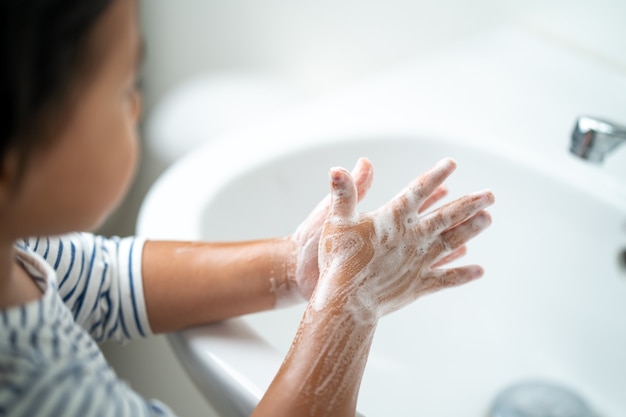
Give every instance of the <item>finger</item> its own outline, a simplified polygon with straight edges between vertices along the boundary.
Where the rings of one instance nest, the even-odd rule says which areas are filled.
[[[331,193],[330,216],[340,223],[351,223],[357,220],[357,213],[356,209],[357,199],[357,189],[352,177],[348,171],[342,168],[332,168],[330,171]]]
[[[425,211],[448,194],[448,190],[445,185],[441,185],[431,194],[418,210],[418,213],[421,213]]]
[[[472,217],[444,233],[440,236],[442,248],[443,246],[442,254],[450,253],[463,245],[487,228],[491,223],[491,215],[483,209]]]
[[[421,222],[426,226],[427,230],[442,232],[449,229],[471,217],[480,211],[492,205],[495,200],[493,193],[488,190],[464,196],[441,207],[434,211],[423,216]]]
[[[364,198],[372,183],[373,179],[373,164],[366,158],[359,158],[356,164],[351,173],[357,188],[358,201],[360,201]]]
[[[483,276],[484,272],[483,268],[477,265],[470,265],[461,267],[446,269],[438,269],[432,270],[428,276],[424,278],[425,289],[424,292],[431,292],[446,288],[455,287],[475,280]]]
[[[402,191],[398,197],[408,202],[404,208],[406,214],[413,215],[433,193],[456,168],[456,162],[449,158],[441,160],[428,171],[419,177],[411,183]]]
[[[436,261],[436,263],[432,265],[432,268],[437,268],[454,261],[464,256],[467,252],[467,247],[464,245],[452,251],[453,252]]]
[[[360,158],[353,169],[352,174],[357,187],[358,201],[360,201],[366,194],[371,185],[373,178],[373,165],[367,158]],[[331,203],[331,194],[329,193],[317,204],[306,219],[299,227],[294,234],[296,235],[304,230],[308,230],[313,225],[321,225],[327,217]],[[319,228],[314,229],[321,231]]]

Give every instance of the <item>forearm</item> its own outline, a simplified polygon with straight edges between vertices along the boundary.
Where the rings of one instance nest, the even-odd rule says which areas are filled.
[[[147,241],[144,247],[142,266],[143,283],[147,312],[152,330],[156,333],[172,331],[199,324],[216,321],[235,316],[274,308],[278,297],[289,291],[295,267],[293,263],[293,242],[288,239],[269,239],[257,241],[226,243]]]
[[[354,417],[356,410],[357,396],[376,326],[375,322],[361,320],[343,307],[334,306],[323,310],[317,310],[309,304],[292,345],[279,371],[265,395],[251,417],[287,417],[302,415],[313,416]]]

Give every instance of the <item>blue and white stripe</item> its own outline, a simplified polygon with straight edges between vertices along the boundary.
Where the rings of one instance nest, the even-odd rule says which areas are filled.
[[[76,234],[57,238],[29,239],[16,245],[17,258],[44,292],[42,298],[34,302],[0,311],[0,416],[172,416],[171,411],[158,402],[144,400],[117,377],[106,361],[94,339],[101,341],[110,338],[123,342],[150,333],[141,286],[141,254],[143,241],[139,239],[107,239],[87,234]]]
[[[41,256],[55,270],[58,283],[58,293],[72,312],[75,321],[88,331],[98,343],[111,339],[122,342],[152,334],[147,317],[143,293],[141,270],[141,258],[144,240],[136,237],[122,238],[106,238],[85,233],[77,233],[53,238],[36,238],[24,240],[22,245]]]

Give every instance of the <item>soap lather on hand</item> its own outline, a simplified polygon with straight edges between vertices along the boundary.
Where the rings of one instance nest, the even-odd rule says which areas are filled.
[[[296,258],[305,265],[296,268],[301,274],[295,280],[302,296],[307,297],[312,289],[308,305],[290,349],[278,373],[252,416],[270,416],[276,417],[300,415],[346,417],[355,415],[359,387],[378,320],[384,315],[406,306],[424,294],[469,282],[482,276],[483,270],[478,264],[446,268],[446,264],[466,254],[465,244],[491,224],[491,217],[485,209],[494,203],[494,195],[488,190],[464,196],[431,211],[424,211],[447,193],[442,183],[457,168],[453,159],[444,159],[404,188],[398,195],[376,210],[360,214],[355,207],[372,183],[372,163],[362,158],[352,174],[341,167],[330,170],[330,196],[320,204],[292,237],[298,248]],[[320,232],[315,233],[315,226],[324,221]],[[316,248],[306,242],[316,242],[320,238]],[[317,270],[311,263],[317,258]]]

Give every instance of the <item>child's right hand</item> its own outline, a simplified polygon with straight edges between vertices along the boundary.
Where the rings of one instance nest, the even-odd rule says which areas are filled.
[[[459,285],[480,277],[484,271],[478,266],[467,266],[445,269],[440,267],[464,254],[465,243],[490,225],[492,219],[484,209],[494,203],[493,193],[487,191],[465,196],[425,214],[417,213],[419,209],[455,169],[456,163],[450,159],[444,159],[427,172],[415,180],[393,199],[375,211],[363,214],[356,212],[357,194],[356,186],[350,173],[341,168],[331,169],[331,204],[321,237],[319,251],[320,278],[310,304],[314,309],[337,308],[354,313],[355,317],[374,323],[380,317],[412,302],[420,296],[444,288]]]

